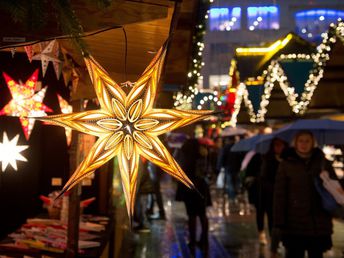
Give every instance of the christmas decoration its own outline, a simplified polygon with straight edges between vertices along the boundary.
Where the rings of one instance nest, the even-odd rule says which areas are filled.
[[[10,141],[6,133],[7,132],[3,132],[3,138],[1,143],[0,141],[0,160],[2,163],[2,171],[4,172],[9,164],[11,165],[13,169],[17,171],[17,165],[16,160],[28,162],[27,161],[27,160],[21,153],[21,152],[29,147],[28,145],[17,145],[19,139],[19,135],[17,135],[11,140]]]
[[[256,115],[254,112],[252,104],[248,97],[248,92],[245,84],[241,84],[238,89],[234,110],[230,123],[232,125],[236,125],[237,115],[240,110],[243,99],[250,117],[250,121],[254,123],[264,122],[272,89],[277,85],[281,87],[292,110],[296,114],[301,115],[305,113],[310,103],[312,97],[323,75],[325,65],[330,58],[330,54],[332,47],[336,42],[337,38],[344,42],[344,23],[340,19],[338,25],[331,24],[329,31],[322,34],[323,40],[321,44],[317,47],[317,51],[313,55],[299,54],[294,54],[282,55],[276,59],[271,61],[271,63],[261,76],[264,80],[264,93],[261,99],[260,107]],[[308,79],[305,84],[304,91],[300,96],[296,93],[294,87],[289,82],[287,77],[280,64],[282,60],[313,60],[314,64],[314,68],[310,71]]]
[[[61,194],[69,190],[87,176],[116,155],[118,159],[121,177],[129,218],[133,215],[137,185],[139,157],[141,156],[159,166],[165,171],[179,180],[189,187],[193,187],[192,183],[159,139],[159,135],[204,118],[210,115],[212,111],[184,111],[165,109],[154,109],[153,106],[156,95],[158,83],[167,47],[162,47],[127,95],[116,82],[112,80],[103,68],[91,57],[85,59],[101,108],[98,110],[39,118],[41,120],[64,126],[99,137],[89,153],[79,166],[62,190]]]
[[[35,88],[38,78],[38,68],[24,84],[19,84],[15,81],[9,76],[5,72],[3,75],[10,91],[12,96],[12,100],[0,111],[0,115],[18,116],[20,120],[26,139],[28,140],[34,125],[35,120],[27,117],[33,116],[36,117],[41,116],[45,116],[47,112],[53,112],[50,108],[43,104],[43,99],[44,99],[47,87],[44,88],[35,94]]]
[[[191,55],[191,64],[189,65],[190,69],[188,73],[187,83],[188,87],[181,92],[178,92],[174,98],[175,98],[174,106],[179,109],[187,110],[192,108],[192,101],[199,92],[197,88],[199,81],[203,79],[200,72],[202,68],[205,64],[202,59],[204,47],[205,47],[204,41],[204,37],[206,32],[206,24],[209,17],[209,5],[214,0],[206,0],[204,1],[199,1],[199,8],[197,20],[193,37],[193,46]]]
[[[25,51],[30,62],[31,64],[33,55],[34,54],[33,47],[32,45],[31,45],[27,45],[29,46],[24,46]]]
[[[56,48],[59,48],[57,40],[52,40],[54,41],[49,42],[45,47],[43,43],[40,43],[41,52],[37,54],[32,57],[32,60],[41,60],[42,67],[42,71],[43,77],[44,77],[48,67],[49,63],[49,62],[53,62],[54,67],[60,64],[61,62],[58,58],[56,51]]]
[[[68,114],[72,113],[73,109],[71,105],[67,104],[69,103],[59,95],[56,96],[58,96],[58,100],[61,111],[64,114]],[[67,143],[68,147],[71,143],[72,137],[72,129],[67,127],[65,127],[65,131]]]

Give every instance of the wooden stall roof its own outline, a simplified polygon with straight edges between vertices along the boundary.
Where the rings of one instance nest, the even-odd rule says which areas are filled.
[[[286,35],[278,39],[277,38],[275,42],[271,42],[262,46],[257,46],[257,48],[263,48],[261,47],[271,48],[271,51],[264,54],[258,55],[254,53],[241,53],[236,52],[235,59],[237,63],[237,68],[239,72],[240,76],[240,81],[245,81],[247,78],[260,76],[270,63],[274,59],[278,58],[281,54],[300,53],[305,54],[309,54],[314,53],[315,49],[315,45],[303,39],[293,32],[291,32]],[[278,46],[276,47],[271,47],[275,44]],[[281,42],[281,44],[277,44],[276,43]]]
[[[86,6],[84,1],[78,0],[73,2],[73,8],[82,25],[86,35],[84,38],[87,44],[90,53],[109,73],[118,83],[128,80],[135,81],[144,70],[154,56],[157,51],[164,43],[169,36],[173,18],[176,14],[176,10],[177,2],[164,0],[148,0],[136,1],[130,0],[113,2],[110,7],[101,10],[89,2]],[[9,46],[15,43],[7,41],[11,38],[15,40],[19,38],[24,38],[26,42],[31,42],[37,40],[44,40],[61,36],[61,32],[53,21],[49,21],[51,26],[47,29],[38,32],[28,32],[19,24],[12,24],[6,15],[1,15],[2,28],[0,32],[0,47]],[[82,75],[79,81],[78,91],[73,94],[73,99],[86,98],[90,98],[95,96],[89,80],[81,52],[73,45],[69,39],[60,39],[59,41],[73,58],[81,67]],[[17,48],[17,51],[24,51],[23,49]]]

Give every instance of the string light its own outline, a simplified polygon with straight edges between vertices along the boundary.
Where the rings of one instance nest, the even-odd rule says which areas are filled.
[[[206,32],[206,21],[209,17],[209,3],[213,3],[213,0],[209,0],[209,2],[205,2],[201,1],[200,4],[202,5],[206,5],[204,9],[201,5],[200,9],[206,12],[202,14],[198,24],[195,28],[195,33],[193,37],[193,46],[191,62],[190,69],[188,73],[187,84],[188,86],[186,91],[176,93],[175,98],[174,105],[177,109],[184,110],[188,110],[192,109],[192,103],[193,99],[197,96],[198,92],[198,86],[199,79],[203,79],[202,78],[200,71],[205,64],[202,60],[203,52],[205,47],[204,40],[204,36]],[[196,103],[198,110],[199,108],[199,103]],[[233,24],[236,22],[232,20]]]
[[[266,71],[263,71],[262,76],[265,80],[263,94],[261,98],[260,107],[256,114],[254,113],[251,101],[249,100],[247,88],[245,84],[241,83],[238,88],[237,98],[235,102],[233,115],[229,123],[235,126],[237,122],[237,116],[240,110],[243,100],[248,112],[251,122],[255,123],[264,122],[272,90],[277,83],[284,93],[290,106],[295,114],[301,115],[305,113],[310,103],[312,97],[324,73],[324,68],[329,58],[329,54],[337,38],[341,40],[344,45],[344,24],[340,19],[338,25],[331,24],[328,32],[322,34],[323,39],[321,44],[317,48],[317,52],[311,55],[307,54],[282,54],[277,60],[272,60]],[[314,62],[314,67],[310,72],[309,77],[304,86],[304,91],[300,96],[295,92],[295,88],[291,86],[286,75],[281,66],[279,61],[294,59],[312,61]],[[262,49],[254,48],[258,53]]]

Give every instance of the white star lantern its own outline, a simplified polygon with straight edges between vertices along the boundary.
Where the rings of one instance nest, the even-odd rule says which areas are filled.
[[[42,51],[32,57],[32,60],[41,60],[43,77],[44,77],[48,67],[50,61],[51,62],[53,63],[55,72],[58,78],[59,78],[59,65],[61,64],[61,60],[59,60],[58,55],[59,57],[59,52],[58,47],[59,49],[58,43],[55,39],[48,44],[43,50],[41,44],[40,46],[42,50]]]
[[[2,162],[2,166],[1,168],[3,172],[5,171],[9,164],[13,167],[13,169],[17,171],[17,165],[16,160],[27,162],[27,160],[21,153],[21,152],[29,147],[28,145],[17,145],[19,137],[19,135],[16,135],[13,139],[9,140],[7,135],[6,132],[3,132],[3,139],[1,143],[0,141],[0,161]]]

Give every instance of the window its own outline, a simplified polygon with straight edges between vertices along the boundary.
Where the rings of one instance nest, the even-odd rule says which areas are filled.
[[[211,89],[217,88],[221,88],[223,90],[227,88],[228,87],[229,79],[229,75],[227,74],[221,74],[219,75],[210,75],[209,78],[209,84]]]
[[[279,29],[279,8],[276,6],[261,6],[257,7],[249,7],[247,8],[247,12],[248,24],[247,22],[248,29],[252,31],[257,29],[261,30],[262,29]]]
[[[241,28],[241,8],[239,7],[235,7],[231,8],[211,8],[210,11],[210,30],[213,31],[226,31],[237,30]]]
[[[296,31],[299,35],[309,40],[319,43],[321,40],[321,34],[328,30],[330,23],[336,23],[338,18],[344,18],[344,11],[339,10],[319,9],[310,10],[302,11],[295,13],[295,17]]]

